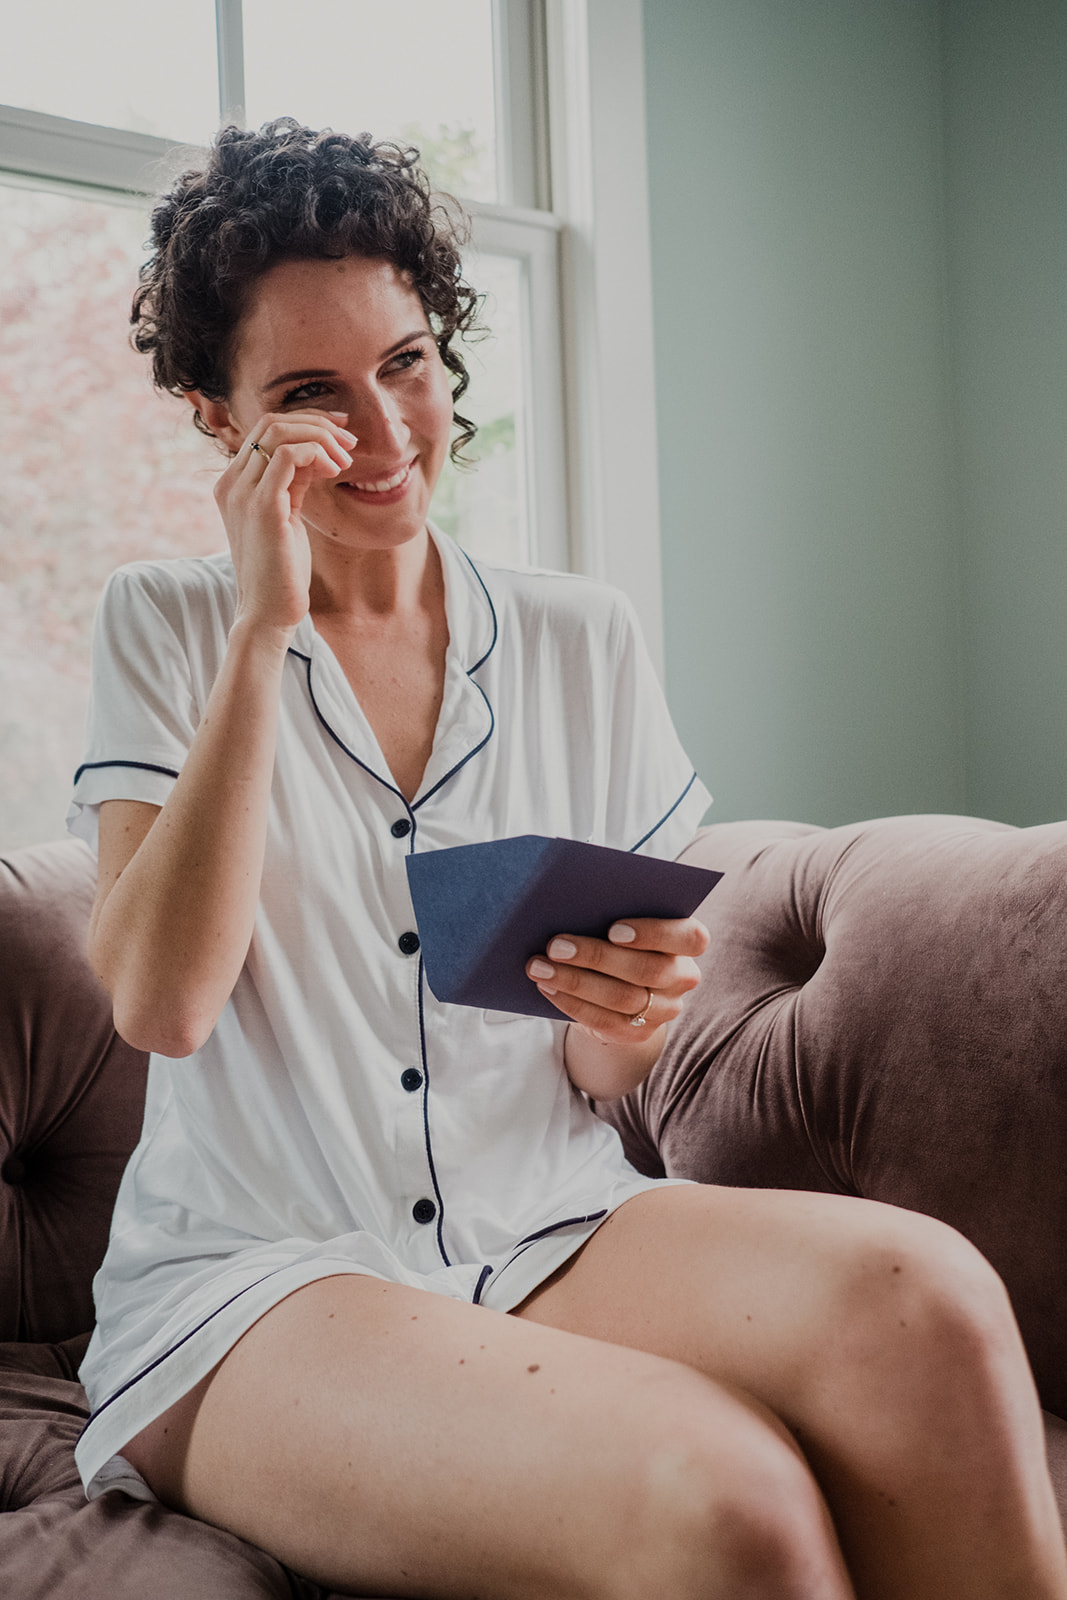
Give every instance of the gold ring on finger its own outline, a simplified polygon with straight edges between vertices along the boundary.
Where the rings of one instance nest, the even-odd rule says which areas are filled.
[[[634,1027],[642,1027],[646,1025],[648,1013],[651,1007],[654,996],[654,992],[651,988],[647,988],[647,999],[645,1005],[636,1013],[629,1017],[630,1025]]]
[[[271,455],[263,449],[261,445],[255,440],[250,440],[250,452],[254,452],[262,456],[265,463],[269,464],[271,459]]]

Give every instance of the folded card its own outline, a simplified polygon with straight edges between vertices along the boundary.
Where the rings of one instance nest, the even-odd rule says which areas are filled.
[[[637,917],[678,918],[690,916],[723,875],[719,872],[563,838],[528,835],[410,855],[406,863],[427,981],[437,1000],[558,1020],[563,1015],[536,987],[524,970],[528,958],[544,952],[553,935],[569,933],[603,938],[614,921]]]

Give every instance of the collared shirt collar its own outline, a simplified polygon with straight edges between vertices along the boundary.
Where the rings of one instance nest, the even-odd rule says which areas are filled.
[[[444,692],[433,747],[413,809],[423,802],[488,741],[493,728],[493,713],[484,693],[470,676],[492,651],[497,635],[497,617],[489,595],[473,563],[446,534],[427,524],[442,563],[449,639],[446,656]],[[326,731],[357,762],[388,788],[396,787],[368,721],[327,642],[316,631],[310,615],[299,624],[290,651],[308,662],[308,679],[315,710]]]

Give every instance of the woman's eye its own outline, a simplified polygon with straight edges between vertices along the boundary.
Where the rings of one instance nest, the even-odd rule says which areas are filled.
[[[413,348],[399,352],[393,359],[391,364],[402,371],[409,370],[417,364],[425,359],[425,351],[420,347]]]
[[[327,392],[327,386],[318,380],[312,380],[297,386],[285,393],[282,402],[283,406],[296,402],[305,403],[319,398]]]

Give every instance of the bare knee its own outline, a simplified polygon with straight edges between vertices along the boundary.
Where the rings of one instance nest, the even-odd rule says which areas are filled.
[[[824,1501],[802,1456],[781,1425],[753,1403],[738,1398],[725,1430],[722,1410],[701,1418],[698,1411],[634,1454],[630,1502],[641,1509],[629,1526],[625,1559],[609,1577],[605,1600],[641,1600],[656,1592],[684,1600],[812,1600],[847,1600],[852,1595]]]
[[[844,1384],[861,1385],[868,1405],[882,1403],[911,1434],[917,1417],[928,1409],[944,1418],[952,1396],[958,1394],[972,1417],[980,1414],[975,1402],[988,1401],[1026,1374],[1025,1356],[1007,1293],[996,1271],[962,1235],[936,1220],[904,1211],[879,1218],[871,1237],[847,1253],[827,1304],[828,1333],[821,1350],[821,1380],[831,1390]]]
[[[851,1286],[852,1311],[868,1333],[880,1326],[883,1338],[896,1339],[906,1349],[912,1332],[934,1353],[943,1351],[955,1358],[975,1359],[1016,1337],[1014,1318],[1004,1285],[987,1260],[957,1231],[932,1219],[902,1212],[883,1238],[876,1240],[854,1273]]]
[[[674,1515],[664,1517],[664,1532],[673,1549],[686,1548],[692,1564],[692,1587],[684,1592],[705,1600],[742,1596],[750,1600],[807,1600],[815,1593],[838,1596],[847,1592],[838,1586],[828,1587],[838,1566],[835,1542],[817,1487],[806,1466],[780,1446],[767,1441],[738,1454],[731,1483],[724,1487],[720,1475],[706,1472],[699,1454],[680,1464],[688,1480],[688,1495],[674,1498]]]

